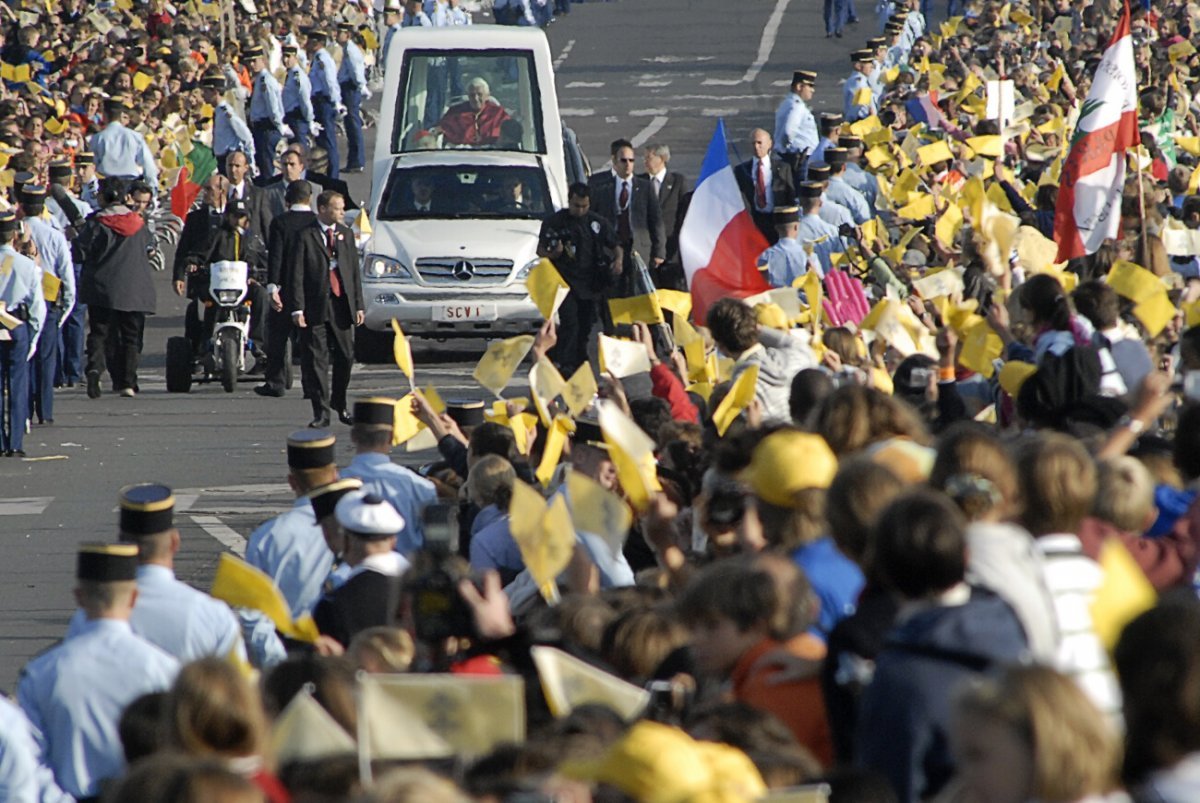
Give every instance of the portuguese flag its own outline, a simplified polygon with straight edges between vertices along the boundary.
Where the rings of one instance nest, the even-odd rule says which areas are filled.
[[[185,219],[203,185],[216,170],[216,159],[211,149],[197,141],[193,140],[191,149],[184,158],[176,183],[171,192],[171,212],[181,219]]]

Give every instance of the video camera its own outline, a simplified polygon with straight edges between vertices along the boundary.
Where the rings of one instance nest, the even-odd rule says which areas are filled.
[[[414,556],[413,565],[406,578],[406,586],[412,598],[412,611],[417,639],[428,644],[438,644],[449,638],[463,638],[474,636],[474,625],[471,611],[459,591],[458,586],[463,579],[472,579],[468,568],[458,553],[458,505],[437,503],[426,506],[422,512],[422,525],[425,542],[423,549]]]

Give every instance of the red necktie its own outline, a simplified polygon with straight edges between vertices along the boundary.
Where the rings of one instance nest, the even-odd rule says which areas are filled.
[[[621,187],[618,198],[618,236],[624,243],[633,239],[630,213],[630,193],[628,181],[622,180]]]
[[[766,184],[766,170],[763,162],[759,159],[758,164],[758,169],[756,177],[756,187],[755,202],[756,206],[759,210],[763,210],[767,207]]]
[[[335,266],[331,268],[330,275],[330,287],[332,295],[340,298],[343,293],[339,268]],[[329,227],[326,232],[327,236],[327,247],[329,256],[332,263],[335,254],[334,227]]]

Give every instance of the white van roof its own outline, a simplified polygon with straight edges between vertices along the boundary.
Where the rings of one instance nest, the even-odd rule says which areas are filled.
[[[566,179],[562,126],[557,99],[551,53],[546,36],[540,28],[480,24],[439,28],[413,27],[400,29],[392,38],[389,46],[373,164],[373,196],[377,195],[396,157],[423,159],[431,155],[430,151],[400,151],[395,129],[398,122],[406,58],[413,51],[445,50],[450,51],[523,51],[531,53],[538,97],[532,99],[540,113],[541,135],[538,141],[544,143],[546,168],[551,175],[554,194],[565,196]],[[462,158],[468,162],[472,157],[462,152]],[[521,120],[526,125],[533,121]],[[448,153],[459,153],[451,148]]]

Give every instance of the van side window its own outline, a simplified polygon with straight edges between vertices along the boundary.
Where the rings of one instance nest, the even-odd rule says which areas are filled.
[[[533,53],[523,50],[410,50],[405,53],[400,85],[403,99],[396,109],[394,150],[483,149],[546,153]]]

